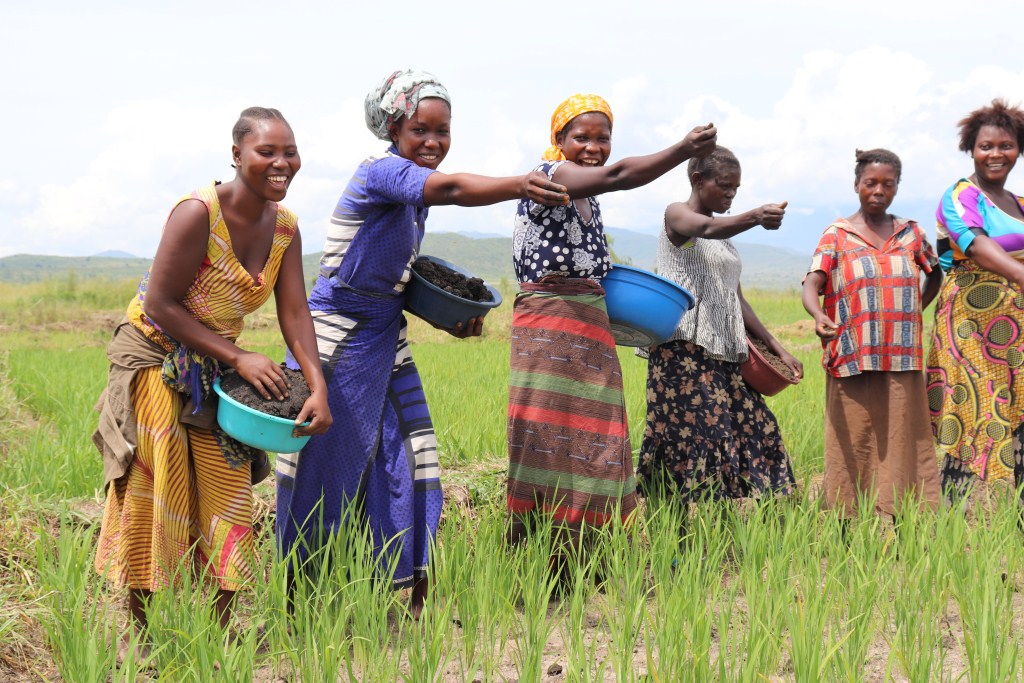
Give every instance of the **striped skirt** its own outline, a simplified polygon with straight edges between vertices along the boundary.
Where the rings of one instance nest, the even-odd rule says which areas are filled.
[[[179,580],[179,570],[205,566],[220,589],[236,591],[254,578],[252,518],[253,501],[249,465],[233,468],[228,465],[213,432],[179,423],[183,403],[181,395],[164,383],[160,365],[136,371],[131,387],[131,402],[137,424],[138,442],[134,458],[126,474],[110,482],[94,568],[119,585],[153,591],[171,586]]]
[[[616,516],[625,521],[636,506],[636,487],[623,398],[622,374],[608,320],[603,289],[592,280],[548,278],[538,283],[525,283],[515,301],[511,343],[511,382],[508,412],[508,436],[509,464],[507,504],[512,520],[512,539],[517,539],[525,533],[528,513],[537,510],[550,513],[559,525],[573,529],[609,523]]]

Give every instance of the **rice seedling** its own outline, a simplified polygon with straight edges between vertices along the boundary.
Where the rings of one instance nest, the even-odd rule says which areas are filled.
[[[0,679],[14,666],[22,676],[73,681],[144,679],[150,663],[168,680],[302,680],[542,680],[549,664],[563,665],[565,680],[723,681],[806,680],[1021,680],[1020,586],[1024,555],[1014,502],[974,503],[974,511],[902,509],[896,531],[864,499],[859,516],[845,524],[812,497],[822,466],[823,373],[816,368],[819,351],[797,299],[747,292],[751,305],[808,367],[804,383],[769,399],[804,489],[794,500],[739,504],[707,503],[684,509],[649,501],[631,527],[614,525],[596,534],[592,548],[566,548],[561,584],[552,569],[552,524],[542,518],[522,546],[508,547],[504,500],[508,344],[502,335],[448,343],[444,334],[411,334],[439,437],[444,474],[469,493],[466,507],[446,507],[433,559],[433,589],[420,623],[406,619],[403,594],[393,590],[361,524],[348,528],[311,554],[301,580],[288,587],[293,558],[277,560],[270,533],[257,538],[264,579],[240,597],[237,614],[226,630],[217,621],[206,576],[182,565],[178,589],[158,593],[152,600],[152,660],[141,662],[130,647],[120,669],[114,652],[126,620],[121,598],[92,572],[96,520],[69,507],[99,497],[102,466],[88,437],[95,425],[93,406],[106,378],[104,343],[130,292],[88,294],[85,282],[50,290],[0,290],[3,353],[0,357],[0,589],[0,612]],[[620,348],[632,446],[638,449],[644,430],[646,362]],[[284,350],[272,313],[263,314],[244,334],[243,344],[281,360]],[[490,313],[488,328],[500,331],[511,311],[509,305]],[[51,296],[61,304],[17,313],[30,299]],[[60,321],[86,321],[110,303],[111,319],[72,325]]]

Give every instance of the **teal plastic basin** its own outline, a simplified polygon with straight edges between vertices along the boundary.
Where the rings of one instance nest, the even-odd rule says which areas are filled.
[[[235,439],[250,446],[275,453],[291,453],[299,451],[309,440],[311,436],[293,437],[292,432],[296,426],[294,421],[260,412],[238,402],[223,391],[218,377],[214,382],[213,389],[220,399],[217,410],[218,425],[229,435]]]

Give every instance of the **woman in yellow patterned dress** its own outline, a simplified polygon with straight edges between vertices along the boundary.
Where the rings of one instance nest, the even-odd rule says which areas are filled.
[[[266,398],[284,399],[287,387],[282,368],[266,356],[236,346],[244,318],[275,294],[279,322],[285,340],[297,359],[312,393],[296,420],[299,435],[322,433],[332,423],[311,320],[305,301],[300,238],[295,215],[280,204],[301,164],[293,132],[278,110],[256,107],[245,110],[233,129],[234,180],[202,187],[181,199],[167,218],[157,253],[109,347],[110,377],[100,404],[100,423],[93,439],[103,455],[107,502],[94,567],[116,584],[129,587],[129,606],[135,627],[145,639],[147,601],[152,592],[176,585],[179,569],[203,566],[218,586],[216,609],[223,626],[227,624],[234,594],[253,580],[252,485],[267,475],[266,454],[238,443],[217,428],[209,386],[222,367],[231,366]]]

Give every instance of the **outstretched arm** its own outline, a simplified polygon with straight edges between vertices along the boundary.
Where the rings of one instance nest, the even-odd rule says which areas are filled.
[[[297,231],[285,252],[274,291],[279,325],[285,341],[299,365],[311,392],[295,421],[298,426],[307,420],[312,420],[308,427],[297,427],[294,432],[298,436],[324,433],[333,422],[327,401],[327,386],[322,372],[312,319],[306,301],[301,256],[301,237]]]
[[[209,237],[209,215],[205,206],[199,200],[188,200],[178,204],[169,217],[150,271],[150,279],[144,302],[144,311],[161,329],[178,342],[237,370],[242,377],[256,388],[265,399],[276,398],[281,401],[286,395],[287,387],[282,369],[269,358],[261,354],[246,351],[212,331],[193,317],[182,303],[206,254]]]
[[[547,206],[557,206],[569,204],[569,197],[565,187],[548,179],[545,174],[536,171],[522,176],[494,177],[462,173],[453,174],[433,173],[426,178],[423,193],[423,201],[426,206],[447,205],[470,206],[483,206],[516,199],[529,199]]]
[[[788,201],[777,204],[767,204],[738,215],[709,216],[696,212],[684,202],[675,202],[666,209],[665,217],[667,229],[685,238],[696,237],[710,239],[724,239],[732,237],[758,225],[762,225],[769,230],[778,229],[781,225]]]
[[[625,158],[611,165],[589,167],[571,163],[563,164],[556,169],[553,178],[567,187],[570,196],[575,199],[599,195],[607,192],[632,189],[649,183],[691,158],[709,154],[716,146],[717,128],[700,126],[693,129],[680,141],[670,147],[652,154]]]

